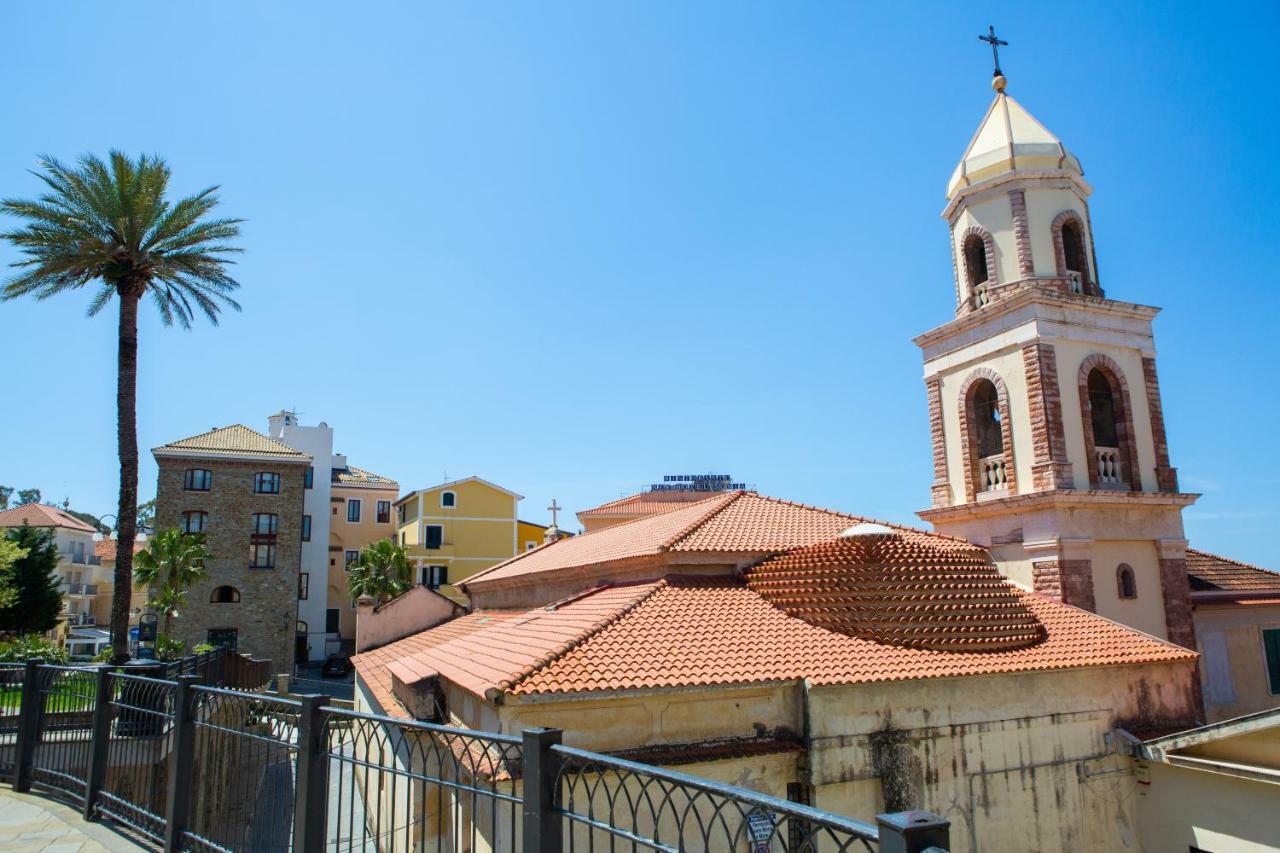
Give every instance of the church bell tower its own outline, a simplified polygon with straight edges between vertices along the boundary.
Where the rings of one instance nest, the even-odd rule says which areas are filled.
[[[989,547],[1002,571],[1017,583],[1187,647],[1194,647],[1181,511],[1198,497],[1179,492],[1176,471],[1171,465],[1160,399],[1152,321],[1160,309],[1116,300],[1103,291],[1096,258],[1089,202],[1092,191],[1075,154],[1005,91],[1007,82],[997,67],[994,98],[949,181],[942,215],[948,226],[955,274],[955,319],[914,339],[923,352],[933,449],[932,507],[918,514],[940,531]]]

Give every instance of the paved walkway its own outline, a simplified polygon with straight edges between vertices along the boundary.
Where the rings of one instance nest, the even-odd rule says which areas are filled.
[[[104,853],[108,851],[135,853],[143,848],[104,825],[84,821],[77,810],[54,799],[40,795],[15,793],[6,785],[0,785],[0,849],[6,853]]]

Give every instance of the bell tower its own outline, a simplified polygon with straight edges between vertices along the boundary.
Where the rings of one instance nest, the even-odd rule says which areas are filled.
[[[1112,299],[1102,289],[1093,240],[1088,185],[1078,157],[1006,92],[1007,82],[997,67],[994,98],[949,181],[942,216],[948,225],[955,275],[955,318],[914,339],[923,352],[933,451],[932,506],[918,514],[940,531],[989,547],[1004,573],[1021,585],[1185,646],[1194,647],[1181,511],[1198,497],[1180,492],[1170,459],[1161,406],[1152,323],[1159,309]]]

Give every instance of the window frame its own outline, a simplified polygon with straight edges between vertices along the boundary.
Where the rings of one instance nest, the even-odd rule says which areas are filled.
[[[1271,628],[1261,628],[1260,632],[1263,649],[1263,657],[1264,671],[1270,695],[1280,695],[1280,626]]]
[[[433,590],[438,590],[441,586],[448,585],[448,565],[433,564],[431,565],[424,565],[421,567],[419,579],[421,585]]]
[[[210,593],[209,603],[214,604],[236,604],[241,603],[241,591],[234,586],[227,584],[216,586]],[[220,590],[231,590],[232,596],[229,600],[218,600],[216,597]]]
[[[238,627],[215,628],[207,628],[206,635],[206,642],[210,645],[221,645],[231,651],[238,651]],[[229,645],[218,643],[214,641],[215,635],[229,635],[231,640]]]
[[[358,550],[344,550],[344,571],[350,571],[351,566],[358,562],[360,551]]]
[[[325,634],[340,634],[340,628],[341,624],[340,617],[341,608],[326,608],[325,615]],[[333,627],[329,628],[332,623]]]
[[[362,499],[354,498],[349,498],[346,500],[347,510],[347,523],[360,523],[362,518]]]
[[[391,523],[391,501],[387,500],[377,500],[375,506],[375,523],[382,524],[387,524]]]
[[[452,490],[446,490],[441,493],[440,500],[440,504],[441,508],[453,509],[457,509],[457,493]],[[446,502],[446,498],[450,498],[451,502]]]
[[[444,546],[444,529],[442,524],[424,524],[422,527],[422,547],[431,550],[441,550]],[[430,544],[431,540],[430,531],[439,531],[438,542],[434,545]]]
[[[270,471],[255,472],[254,478],[253,489],[254,494],[278,495],[280,493],[282,478],[280,472]],[[272,488],[263,488],[268,485]]]
[[[274,513],[252,513],[251,518],[250,551],[249,569],[274,569],[277,555],[278,533],[279,516]],[[262,519],[271,519],[267,524],[267,531],[262,530]],[[266,563],[260,562],[265,554]]]
[[[203,510],[189,510],[181,512],[180,521],[180,529],[183,534],[202,534],[207,532],[208,526],[208,512]],[[201,521],[199,529],[191,529],[189,522],[192,516],[199,516]]]
[[[207,492],[211,490],[212,476],[212,471],[209,469],[189,468],[184,470],[184,477],[183,490],[188,491]],[[197,475],[204,475],[197,482]],[[203,482],[203,486],[199,485],[199,482]]]
[[[298,600],[307,600],[309,596],[309,572],[300,572],[298,578]]]
[[[312,537],[312,516],[309,514],[303,514],[301,528],[301,542],[310,542]]]
[[[1138,594],[1136,572],[1130,564],[1122,562],[1116,567],[1117,589],[1117,596],[1121,601],[1137,600]],[[1129,591],[1126,595],[1126,577],[1128,581]]]
[[[315,470],[314,466],[307,466],[304,476],[304,489],[314,489],[314,480]]]

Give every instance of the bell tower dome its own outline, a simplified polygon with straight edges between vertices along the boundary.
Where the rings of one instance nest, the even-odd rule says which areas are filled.
[[[1086,180],[1079,160],[1061,141],[1006,92],[1005,77],[994,78],[996,94],[948,182],[943,217],[949,224],[957,287],[957,317],[1033,285],[1045,285],[1066,292],[1102,297],[1092,245],[1088,200],[1092,190]]]
[[[1000,570],[1016,583],[1181,644],[1194,647],[1181,510],[1198,496],[1181,493],[1171,464],[1160,397],[1152,323],[1159,309],[1110,299],[1099,285],[1089,201],[1092,192],[1077,156],[1005,91],[1007,82],[997,67],[995,95],[948,183],[942,216],[948,227],[956,279],[955,318],[915,339],[923,354],[932,438],[934,478],[931,507],[918,513],[938,530],[989,548]]]

